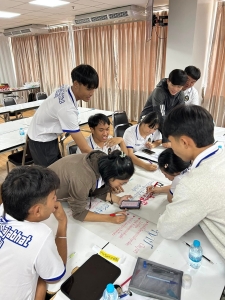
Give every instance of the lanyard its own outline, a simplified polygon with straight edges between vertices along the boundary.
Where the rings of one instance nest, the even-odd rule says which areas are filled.
[[[200,164],[202,161],[215,154],[219,149],[218,147],[218,149],[209,154],[200,160],[197,164],[195,168],[197,168]]]
[[[90,138],[89,137],[92,149],[94,149],[93,142],[92,144],[91,135]]]

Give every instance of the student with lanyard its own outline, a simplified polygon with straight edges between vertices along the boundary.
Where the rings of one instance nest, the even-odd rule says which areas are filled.
[[[126,155],[127,153],[127,149],[125,144],[123,138],[119,137],[113,137],[109,135],[110,127],[110,121],[109,119],[106,115],[99,113],[89,117],[88,122],[89,127],[91,131],[91,135],[86,138],[87,144],[94,150],[99,150],[105,152],[103,153],[109,154],[115,150],[120,150],[121,149]],[[81,153],[80,149],[78,148],[76,152],[77,154]]]
[[[84,65],[82,64],[73,69],[71,75],[73,86],[64,85],[52,93],[41,105],[36,112],[28,129],[29,143],[30,150],[35,164],[41,165],[46,167],[61,158],[58,142],[58,135],[62,133],[62,132],[69,133],[82,152],[88,153],[92,150],[86,142],[84,137],[80,131],[78,119],[78,110],[77,101],[82,100],[86,102],[89,102],[94,92],[94,89],[98,88],[99,78],[95,69],[89,65]]]
[[[49,166],[60,178],[60,187],[57,192],[57,196],[59,200],[66,199],[72,211],[72,214],[74,218],[80,221],[101,222],[108,222],[117,224],[122,223],[126,220],[126,212],[122,211],[117,212],[120,215],[111,216],[108,214],[97,214],[90,211],[92,199],[93,197],[97,197],[112,204],[115,203],[120,205],[121,201],[130,199],[132,195],[125,195],[121,197],[111,193],[112,189],[117,189],[129,181],[134,172],[134,167],[131,159],[122,152],[118,150],[113,151],[110,155],[106,155],[103,151],[95,150],[88,154],[75,154],[66,156]],[[87,202],[89,196],[90,200]],[[89,209],[85,207],[88,205]]]
[[[199,224],[205,234],[217,251],[225,258],[225,187],[224,183],[225,173],[225,151],[214,142],[214,125],[212,116],[208,111],[200,106],[192,105],[188,106],[179,106],[169,113],[164,123],[164,134],[170,140],[172,148],[175,154],[185,161],[193,161],[189,172],[182,178],[177,186],[173,196],[173,202],[167,205],[166,210],[159,219],[158,224],[158,228],[159,232],[164,238],[177,240],[183,235],[195,226]]]
[[[149,161],[149,163],[139,158],[135,154],[135,152],[141,150],[146,149],[152,149],[158,146],[162,143],[162,136],[159,130],[158,130],[160,122],[157,112],[152,112],[147,114],[139,124],[129,127],[125,132],[123,137],[127,148],[128,148],[128,155],[132,158],[133,163],[149,171],[155,171],[157,168],[157,166]]]
[[[3,203],[0,207],[0,262],[1,266],[0,279],[0,299],[36,300],[45,299],[46,293],[46,282],[51,283],[55,283],[63,277],[66,271],[65,267],[67,259],[67,242],[66,238],[67,226],[67,217],[60,203],[56,201],[56,197],[55,193],[60,184],[59,179],[55,173],[49,169],[43,168],[39,166],[22,166],[13,169],[8,175],[2,184],[1,193]],[[52,213],[58,222],[58,226],[56,236],[54,236],[52,230],[45,224],[41,221],[48,219]]]
[[[196,105],[200,105],[199,101],[199,97],[198,92],[194,86],[194,85],[201,76],[201,70],[194,66],[188,66],[184,70],[188,77],[188,79],[183,88],[184,95],[185,105],[189,105],[193,104]]]

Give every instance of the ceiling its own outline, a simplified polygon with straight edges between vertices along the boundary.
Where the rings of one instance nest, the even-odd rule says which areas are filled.
[[[8,19],[0,18],[0,32],[4,31],[4,29],[26,25],[31,24],[38,24],[51,25],[70,22],[74,21],[75,15],[83,14],[108,9],[129,5],[133,4],[145,7],[147,3],[147,0],[80,0],[66,0],[69,4],[54,8],[40,6],[29,4],[29,0],[0,0],[0,11],[12,12],[21,14],[20,16]],[[169,0],[154,0],[154,6],[168,5]],[[50,1],[52,0],[45,0]]]

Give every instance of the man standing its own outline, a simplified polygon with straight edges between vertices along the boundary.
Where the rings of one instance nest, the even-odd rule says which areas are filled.
[[[185,104],[188,105],[194,104],[195,105],[200,105],[199,97],[198,92],[194,86],[194,85],[201,76],[201,70],[194,66],[189,66],[187,67],[186,67],[184,71],[185,71],[188,77],[188,79],[182,90],[183,90],[184,94]]]
[[[95,69],[89,65],[82,64],[73,69],[71,75],[73,86],[64,85],[51,94],[38,109],[33,118],[28,131],[30,151],[35,164],[41,165],[46,167],[58,160],[61,156],[58,144],[58,135],[64,132],[68,132],[72,137],[82,152],[89,153],[92,149],[88,145],[80,130],[78,122],[78,112],[77,101],[82,100],[88,102],[94,93],[94,89],[98,88],[99,78]]]

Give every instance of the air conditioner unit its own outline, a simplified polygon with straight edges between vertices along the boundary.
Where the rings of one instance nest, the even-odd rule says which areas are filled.
[[[130,5],[128,6],[118,7],[118,8],[107,10],[100,11],[86,14],[78,15],[75,16],[75,25],[77,26],[81,26],[85,25],[88,26],[99,25],[103,25],[115,23],[120,23],[136,21],[145,20],[146,18],[145,8],[140,6],[134,5]]]
[[[32,24],[28,25],[19,27],[5,29],[3,33],[5,36],[10,37],[18,36],[23,35],[36,35],[48,33],[48,28],[46,25],[36,24]]]

